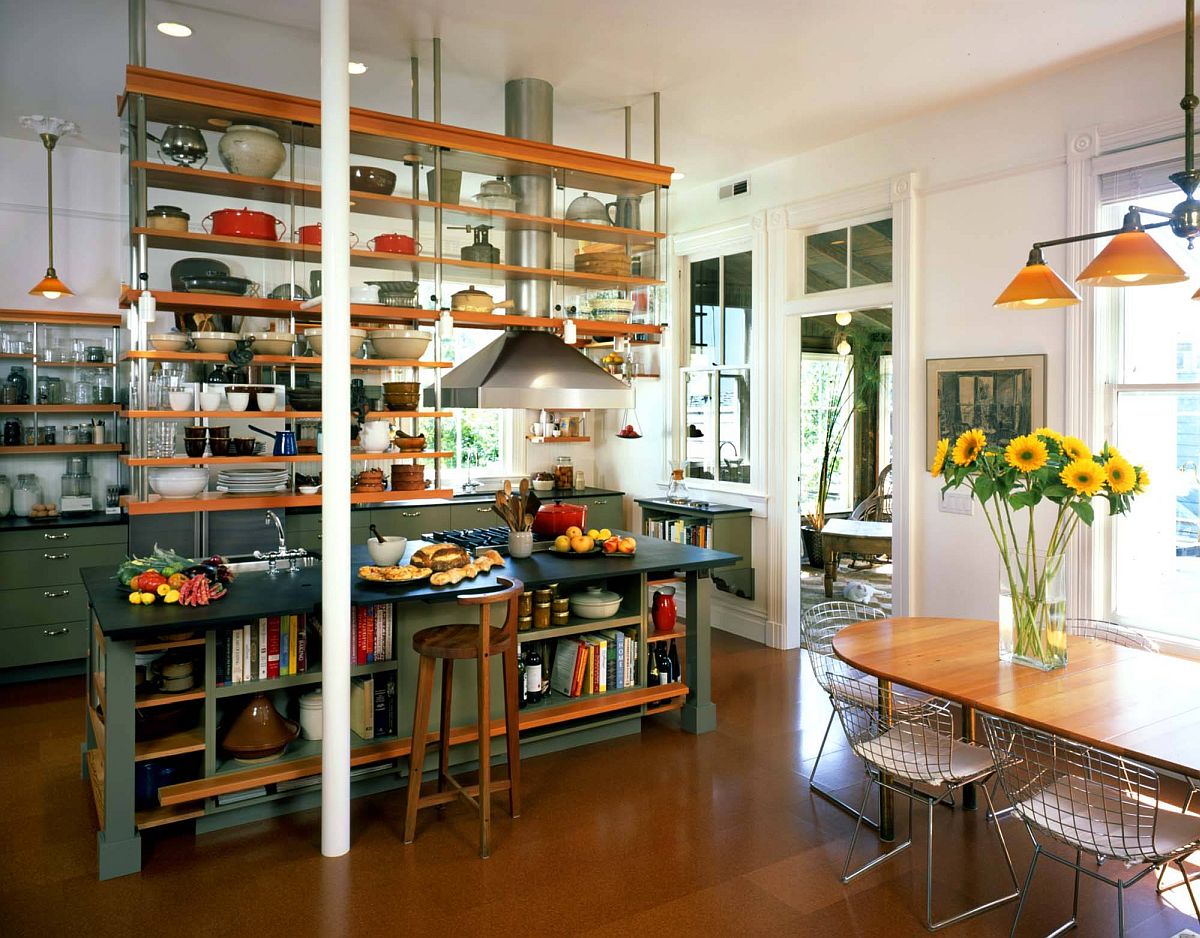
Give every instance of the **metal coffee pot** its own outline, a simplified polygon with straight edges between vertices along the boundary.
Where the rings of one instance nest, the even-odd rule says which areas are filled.
[[[193,126],[180,124],[166,126],[159,138],[147,132],[146,136],[158,143],[160,157],[164,163],[168,161],[181,165],[202,169],[207,160],[208,147],[200,131]]]
[[[640,214],[641,196],[619,195],[615,202],[606,204],[606,212],[613,226],[634,229],[640,229]]]

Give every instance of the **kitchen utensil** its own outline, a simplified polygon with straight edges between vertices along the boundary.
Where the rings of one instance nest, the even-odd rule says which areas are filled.
[[[222,395],[220,391],[209,390],[207,391],[201,391],[199,395],[200,407],[202,411],[209,412],[218,410],[220,406]]]
[[[394,491],[412,491],[426,489],[425,472],[425,467],[420,465],[393,464],[391,474],[391,486]]]
[[[486,181],[481,184],[479,193],[475,196],[475,200],[481,208],[491,211],[515,211],[516,205],[516,199],[508,182],[502,177],[496,177],[495,179]]]
[[[181,467],[179,468],[154,468],[149,471],[148,480],[150,489],[165,499],[180,499],[193,498],[204,492],[208,485],[209,473],[208,468],[198,467]]]
[[[168,395],[170,407],[174,411],[186,411],[192,409],[194,401],[194,393],[190,390],[171,390]]]
[[[299,719],[302,738],[309,740],[321,740],[323,733],[323,702],[322,689],[318,687],[313,690],[300,696],[299,701]]]
[[[460,203],[462,171],[444,168],[441,171],[440,184],[440,192],[438,185],[438,178],[434,169],[427,170],[426,176],[428,199],[446,204],[456,204]]]
[[[510,530],[508,540],[509,556],[516,559],[521,559],[530,557],[532,553],[533,537],[531,532],[523,530]]]
[[[246,278],[227,276],[189,276],[181,278],[177,287],[181,292],[204,293],[239,296],[254,295],[258,285]],[[208,317],[217,324],[212,328],[227,330],[236,317],[217,314],[200,314]],[[181,320],[180,315],[176,314],[177,325],[181,328],[193,329],[197,327],[185,325],[189,320],[198,321],[198,317],[189,317]]]
[[[426,440],[425,435],[411,436],[398,432],[393,441],[396,448],[403,452],[419,452],[424,451]]]
[[[198,332],[191,334],[191,339],[197,350],[202,352],[226,354],[234,349],[240,336],[236,333],[224,332]]]
[[[235,456],[253,456],[256,450],[257,442],[254,438],[235,438],[231,441]]]
[[[205,232],[215,235],[229,237],[240,237],[271,241],[278,241],[286,229],[284,223],[269,213],[242,208],[244,209],[220,209],[209,214],[202,222]],[[211,219],[211,229],[206,227]]]
[[[200,169],[206,164],[208,152],[207,144],[201,132],[193,126],[183,124],[167,125],[158,137],[147,132],[146,136],[158,144],[160,159],[165,163],[169,161],[175,164]]]
[[[271,412],[275,410],[277,406],[278,398],[277,392],[271,391],[269,392],[256,392],[255,397],[259,412]]]
[[[135,762],[135,806],[140,809],[159,808],[158,789],[174,783],[178,768],[168,761],[152,761]]]
[[[606,205],[606,213],[612,225],[618,227],[640,229],[640,213],[641,197],[632,195],[618,195],[615,202]]]
[[[621,598],[619,594],[605,589],[599,586],[587,586],[584,591],[573,594],[570,598],[570,606],[573,613],[581,618],[594,619],[608,618],[616,614],[620,606]]]
[[[350,290],[350,303],[379,304],[379,290],[377,286],[369,285],[358,287],[352,287]]]
[[[371,330],[369,334],[376,353],[381,357],[413,360],[418,359],[424,354],[432,339],[432,333],[420,330],[391,327]]]
[[[149,341],[153,349],[161,351],[183,351],[188,343],[188,335],[180,333],[162,333],[149,335]]]
[[[585,192],[582,195],[572,200],[565,212],[565,219],[571,221],[591,223],[610,227],[612,223],[604,203]]]
[[[297,284],[285,284],[278,285],[269,292],[268,298],[272,299],[287,300],[306,300],[310,298],[308,292],[301,286]]]
[[[367,329],[349,328],[350,340],[350,351],[351,357],[358,357],[362,350],[362,346],[368,336]],[[323,328],[315,328],[307,330],[304,334],[309,346],[318,355],[322,354],[323,340]],[[318,408],[297,408],[300,409],[319,409],[320,392],[317,390],[316,396]]]
[[[675,600],[675,587],[667,586],[661,588],[655,592],[653,597],[651,615],[656,631],[663,632],[672,632],[677,626],[677,610]]]
[[[482,263],[496,264],[500,262],[500,249],[489,242],[487,233],[494,226],[484,225],[465,225],[460,229],[472,233],[473,243],[460,249],[460,256],[464,260]]]
[[[490,313],[498,309],[511,308],[515,305],[513,300],[507,300],[500,302],[495,301],[491,295],[470,285],[467,289],[458,291],[451,296],[451,307],[453,311]]]
[[[350,180],[349,187],[352,191],[366,192],[384,195],[391,195],[394,191],[396,185],[397,177],[394,172],[379,167],[356,165],[351,165],[349,169]]]
[[[189,214],[178,207],[166,205],[156,205],[146,211],[146,226],[154,229],[186,232],[188,228]]]
[[[317,223],[302,226],[296,229],[296,240],[298,243],[318,246],[322,245],[322,227],[321,223]],[[359,244],[359,238],[354,232],[350,232],[350,248],[353,249]]]
[[[364,451],[371,453],[382,453],[390,447],[390,428],[385,420],[367,421],[360,431],[359,440]]]
[[[269,760],[278,757],[299,734],[299,725],[281,716],[275,709],[267,693],[258,693],[251,699],[243,710],[232,722],[221,741],[221,748],[239,761],[245,762]]]
[[[370,524],[369,529],[370,533],[374,535],[378,543],[381,544],[385,543],[385,539],[374,524]]]
[[[410,236],[396,233],[378,235],[367,242],[368,249],[375,252],[393,253],[407,255],[419,255],[423,247]]]
[[[298,337],[295,333],[272,332],[253,332],[244,334],[243,338],[253,339],[254,355],[290,355]]]
[[[542,505],[533,520],[532,531],[540,536],[555,537],[566,533],[567,529],[573,526],[586,531],[587,506],[583,505],[556,503],[551,505]]]
[[[527,498],[525,507],[526,513],[526,526],[531,528],[534,520],[540,510],[542,502],[535,492],[530,492]]]
[[[274,439],[273,456],[292,456],[297,454],[297,445],[295,431],[287,429],[275,432],[267,431],[250,424],[250,429],[262,435]]]
[[[248,124],[235,124],[228,127],[218,143],[218,153],[223,164],[230,173],[269,179],[274,177],[286,158],[286,149],[275,132],[269,128]]]
[[[382,542],[373,538],[367,541],[368,552],[374,563],[381,566],[390,566],[398,564],[405,553],[407,546],[407,538],[400,536],[388,536]]]
[[[388,305],[408,305],[417,306],[416,295],[420,284],[416,281],[406,281],[366,281],[366,286],[378,286],[380,300]]]
[[[532,487],[535,492],[541,492],[552,491],[554,488],[554,480],[552,476],[544,477],[540,473],[532,478]]]
[[[242,392],[226,391],[226,398],[232,411],[246,411],[249,405],[250,398],[250,394],[246,392]]]
[[[179,284],[184,277],[229,277],[231,268],[224,262],[214,258],[196,257],[188,257],[175,262],[172,266],[170,272],[171,281],[174,289],[180,289]]]
[[[197,459],[203,456],[207,446],[207,440],[203,438],[185,438],[184,445],[186,455],[190,458]]]

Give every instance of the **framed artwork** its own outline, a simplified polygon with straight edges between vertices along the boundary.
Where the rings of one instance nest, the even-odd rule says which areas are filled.
[[[987,435],[989,446],[1003,447],[1014,437],[1029,433],[1046,422],[1045,389],[1046,355],[1033,355],[927,359],[927,463],[932,461],[939,438],[949,438],[952,443],[966,428],[979,427]]]

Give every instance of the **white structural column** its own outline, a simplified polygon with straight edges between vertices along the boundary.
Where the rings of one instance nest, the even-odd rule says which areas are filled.
[[[321,0],[321,167],[323,243],[321,255],[323,304],[322,409],[324,415],[322,527],[323,723],[321,811],[321,852],[328,857],[344,855],[350,847],[350,515],[348,501],[351,471],[350,444],[349,249],[349,0]]]

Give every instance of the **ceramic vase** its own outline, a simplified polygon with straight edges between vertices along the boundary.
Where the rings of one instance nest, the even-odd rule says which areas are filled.
[[[286,149],[275,132],[267,128],[254,125],[238,124],[230,127],[221,138],[218,145],[218,151],[221,161],[230,173],[263,178],[273,178],[282,165],[286,157]]]

